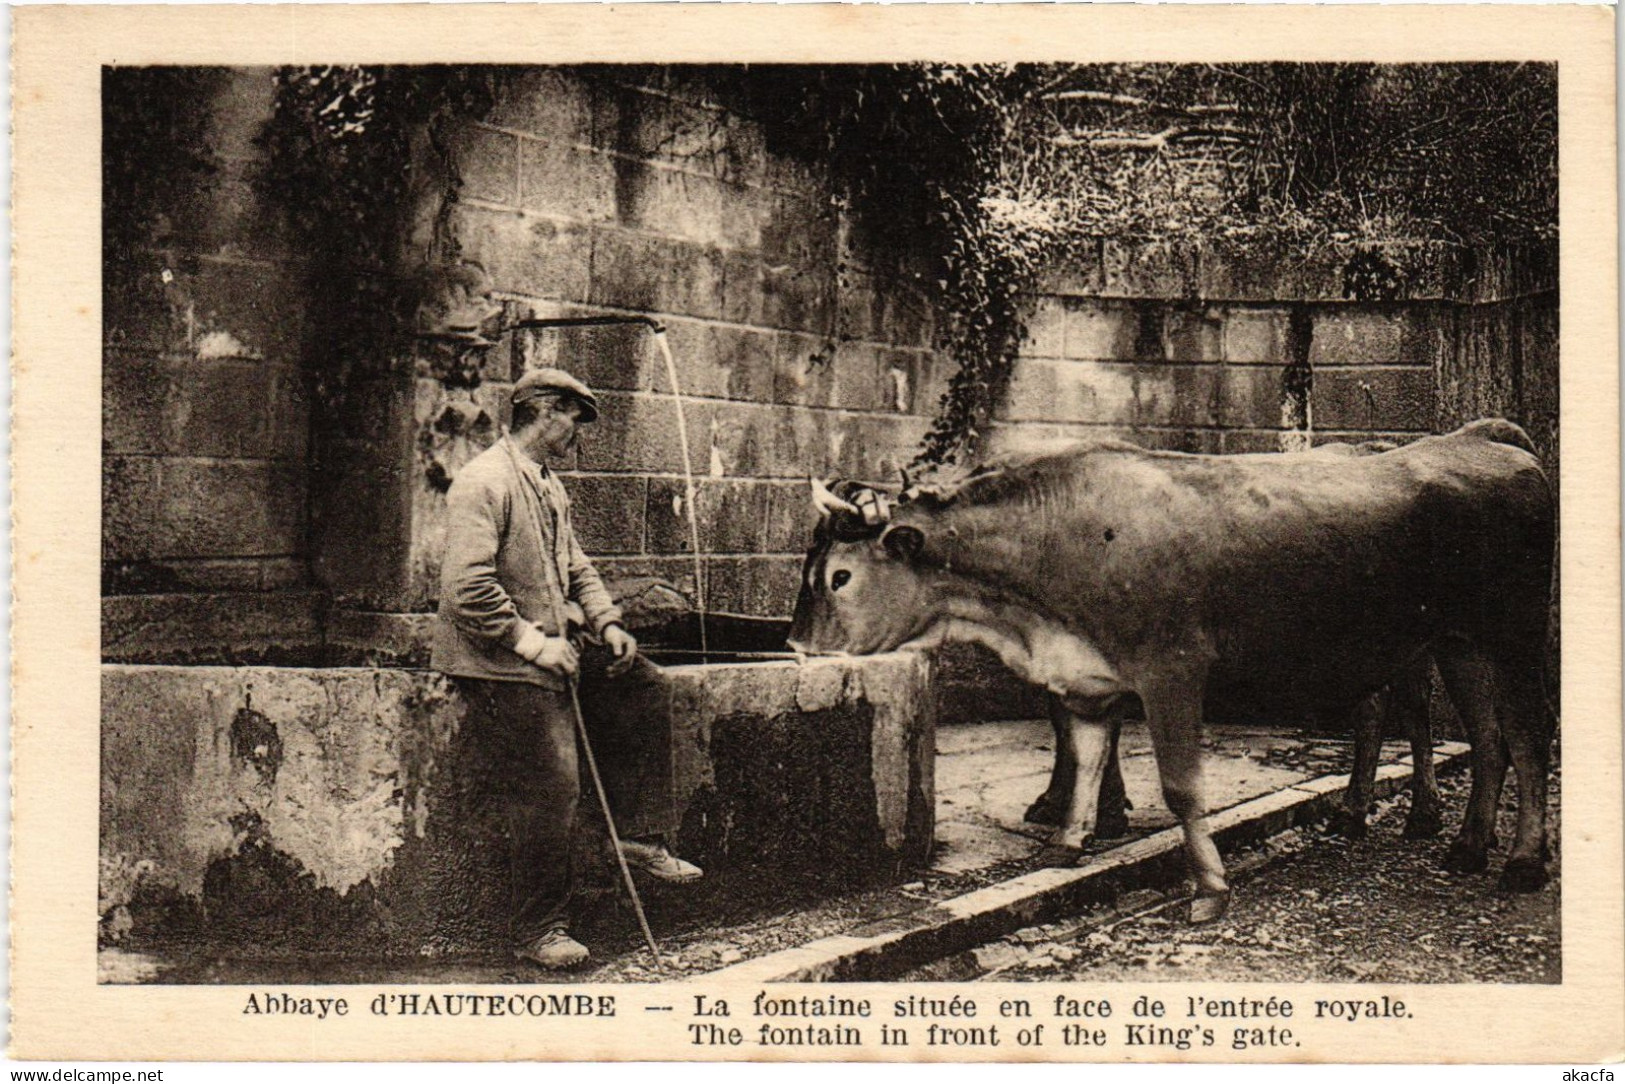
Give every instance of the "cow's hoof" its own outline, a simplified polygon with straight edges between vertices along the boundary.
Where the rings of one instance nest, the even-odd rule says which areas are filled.
[[[1194,924],[1207,924],[1221,919],[1227,911],[1231,893],[1227,890],[1217,894],[1201,894],[1192,899],[1189,912],[1189,923]]]
[[[1432,812],[1419,815],[1414,812],[1407,817],[1402,838],[1417,840],[1434,838],[1443,830],[1443,818],[1438,812]]]
[[[1347,813],[1334,821],[1335,831],[1346,839],[1364,839],[1368,833],[1368,825],[1364,814]]]
[[[1052,843],[1046,843],[1038,853],[1037,860],[1041,866],[1049,868],[1075,868],[1084,856],[1084,847]]]
[[[1116,839],[1128,835],[1130,828],[1128,817],[1124,813],[1114,816],[1106,816],[1099,818],[1095,834],[1097,838],[1106,839]]]
[[[1503,891],[1514,892],[1531,892],[1538,891],[1548,883],[1549,877],[1543,862],[1534,859],[1520,858],[1513,858],[1506,863],[1498,883],[1498,888]]]
[[[1058,826],[1062,823],[1060,807],[1045,794],[1041,796],[1030,805],[1024,815],[1024,820],[1029,823],[1050,826]]]
[[[1464,845],[1458,841],[1449,847],[1444,860],[1444,867],[1449,872],[1459,874],[1474,874],[1482,872],[1488,867],[1489,861],[1487,852]]]

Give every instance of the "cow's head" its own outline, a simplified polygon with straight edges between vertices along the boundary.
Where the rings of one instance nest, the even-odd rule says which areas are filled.
[[[918,526],[893,521],[889,496],[883,492],[852,483],[838,483],[831,488],[813,481],[813,498],[821,516],[805,564],[789,641],[796,650],[811,653],[869,654],[895,649],[921,637],[935,618],[929,574],[918,561],[926,537]]]

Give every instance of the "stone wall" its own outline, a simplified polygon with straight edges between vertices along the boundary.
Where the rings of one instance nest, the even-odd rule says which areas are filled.
[[[523,317],[647,315],[663,323],[684,402],[709,610],[787,617],[812,519],[806,483],[809,474],[895,480],[929,425],[948,375],[932,353],[933,318],[921,294],[896,273],[881,273],[818,173],[767,153],[762,128],[715,103],[705,86],[666,69],[536,71],[524,77],[488,119],[458,132],[454,156],[461,187],[447,223],[468,266],[483,274],[508,323]],[[527,367],[560,364],[597,389],[604,409],[564,473],[583,543],[610,580],[656,575],[695,595],[677,416],[664,356],[646,327],[627,327],[512,332],[484,355],[477,388],[444,381],[426,361],[411,379],[410,417],[400,404],[380,409],[403,431],[379,445],[384,456],[408,452],[386,479],[380,463],[363,461],[356,472],[391,487],[383,538],[360,527],[324,532],[316,563],[349,609],[403,612],[431,609],[437,596],[446,479],[501,431],[510,383]],[[395,405],[407,394],[404,380],[385,392]]]
[[[1524,423],[1542,449],[1555,451],[1557,311],[1554,252],[1525,252],[1491,260],[1441,244],[1393,246],[1377,250],[1333,247],[1313,256],[1285,254],[1276,259],[1227,251],[1134,249],[1108,241],[1080,252],[1030,302],[1027,337],[992,445],[1002,451],[1054,438],[1112,435],[1155,447],[1214,453],[1273,451],[1331,440],[1387,439],[1404,442],[1490,413]],[[1374,265],[1391,275],[1380,290],[1364,286]]]
[[[438,674],[400,669],[108,665],[102,669],[101,939],[137,947],[181,936],[199,946],[251,948],[258,954],[304,956],[329,952],[431,953],[502,945],[506,906],[505,821],[461,736],[465,708],[452,683]],[[934,701],[924,658],[893,654],[861,660],[670,668],[583,691],[618,696],[618,715],[640,730],[639,757],[616,757],[614,730],[593,732],[600,760],[623,764],[621,788],[608,778],[618,823],[632,833],[643,818],[660,818],[679,852],[703,865],[709,876],[680,900],[650,896],[657,929],[755,901],[896,878],[926,862],[933,832]],[[595,804],[582,803],[582,862],[585,891],[611,897],[618,891]],[[606,905],[601,921],[620,922]]]
[[[109,594],[173,591],[271,591],[306,583],[305,537],[309,417],[298,366],[303,301],[275,213],[262,205],[253,183],[264,153],[254,142],[271,107],[272,81],[268,69],[223,71],[205,84],[207,95],[196,107],[208,120],[203,138],[216,166],[178,212],[155,221],[130,258],[107,266],[104,278],[103,423],[103,559]]]
[[[436,595],[445,488],[460,466],[501,432],[510,384],[526,367],[562,363],[599,388],[605,409],[565,473],[585,546],[611,579],[662,577],[697,595],[684,503],[683,463],[664,356],[643,327],[511,332],[473,359],[475,380],[426,342],[391,368],[353,381],[339,402],[307,403],[306,382],[347,360],[299,349],[317,342],[278,215],[252,184],[263,154],[256,141],[274,105],[268,70],[223,71],[208,96],[206,140],[220,167],[201,195],[163,223],[130,266],[110,267],[106,294],[104,544],[108,658],[204,661],[319,659],[337,629],[354,656],[369,636],[403,646],[374,656],[411,656]],[[912,253],[876,253],[817,171],[769,152],[762,126],[726,108],[682,68],[530,69],[485,119],[448,133],[447,161],[424,164],[453,177],[449,203],[428,209],[451,250],[511,322],[528,316],[637,315],[661,321],[685,398],[707,605],[712,611],[787,617],[812,520],[804,480],[811,474],[893,482],[929,426],[954,363],[933,353],[934,322]],[[1507,253],[1490,260],[1444,246],[1329,247],[1314,253],[1167,249],[1105,241],[1084,245],[1053,269],[1030,300],[1022,358],[988,443],[992,454],[1069,436],[1118,435],[1157,447],[1220,452],[1272,450],[1324,439],[1409,438],[1491,412],[1521,420],[1556,467],[1556,308],[1554,253]]]

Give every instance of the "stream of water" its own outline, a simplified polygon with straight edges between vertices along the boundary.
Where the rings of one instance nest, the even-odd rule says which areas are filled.
[[[696,604],[701,662],[705,661],[708,654],[706,592],[703,563],[700,547],[693,470],[683,400],[674,359],[663,330],[655,330],[652,335],[663,357],[676,413],[679,441],[684,473],[684,505],[688,520],[694,565]]]

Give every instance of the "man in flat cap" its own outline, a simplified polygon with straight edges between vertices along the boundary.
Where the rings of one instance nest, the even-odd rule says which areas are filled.
[[[622,624],[622,616],[573,533],[568,495],[549,464],[570,453],[579,427],[598,418],[598,401],[588,386],[561,369],[528,371],[513,388],[510,432],[460,469],[448,493],[448,526],[431,660],[433,667],[454,677],[469,706],[465,728],[506,813],[510,839],[511,933],[516,957],[550,970],[584,963],[589,951],[569,935],[569,904],[575,882],[570,860],[580,785],[571,686],[581,664],[580,637],[589,634],[608,648],[608,677],[618,677],[637,663],[637,643]],[[622,851],[631,866],[666,881],[692,881],[702,873],[657,844],[623,840]]]

